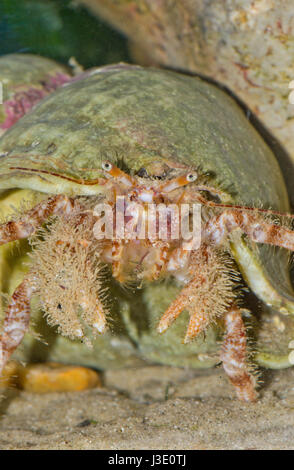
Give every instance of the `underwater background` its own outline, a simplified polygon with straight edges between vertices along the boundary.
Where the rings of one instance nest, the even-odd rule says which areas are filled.
[[[86,68],[122,61],[130,61],[127,50],[127,42],[125,38],[101,20],[94,16],[84,7],[72,0],[0,0],[0,55],[12,53],[29,53],[42,55],[67,64],[70,58],[74,57],[79,64]]]

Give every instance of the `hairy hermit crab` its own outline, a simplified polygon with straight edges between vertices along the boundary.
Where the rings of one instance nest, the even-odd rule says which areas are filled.
[[[28,330],[31,309],[36,319],[43,310],[50,325],[57,326],[60,333],[74,341],[57,338],[49,343],[47,357],[102,367],[116,367],[131,363],[134,356],[160,363],[206,367],[221,362],[240,399],[253,402],[257,397],[256,378],[252,369],[244,318],[249,317],[248,306],[243,298],[246,284],[264,305],[252,317],[255,340],[255,362],[270,367],[286,367],[290,365],[288,346],[294,332],[291,316],[294,312],[294,296],[289,275],[288,254],[294,250],[294,237],[285,186],[275,157],[231,98],[215,87],[199,79],[171,72],[120,64],[90,71],[78,80],[65,85],[43,100],[29,113],[4,134],[0,142],[2,203],[2,223],[0,233],[3,278],[2,290],[10,295],[5,310],[0,345],[0,366],[1,370]],[[23,358],[29,358],[30,340],[24,339]],[[197,222],[197,238],[192,228],[195,217]],[[188,237],[179,229],[185,224]],[[80,343],[92,343],[92,350]],[[166,230],[161,232],[162,219]]]

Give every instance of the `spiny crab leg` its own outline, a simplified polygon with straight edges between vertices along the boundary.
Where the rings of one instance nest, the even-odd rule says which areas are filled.
[[[158,333],[164,333],[182,312],[182,311],[188,307],[191,301],[190,297],[193,295],[205,280],[202,275],[196,275],[189,283],[187,287],[185,287],[171,304],[161,318],[157,328]],[[204,330],[210,321],[210,316],[207,312],[205,305],[199,305],[198,310],[193,312],[191,316],[184,341],[184,343],[187,343]]]
[[[203,245],[199,251],[191,252],[190,259],[190,274],[191,278],[168,308],[161,318],[157,329],[161,333],[165,332],[183,310],[188,310],[190,315],[190,319],[184,342],[187,343],[208,327],[212,320],[226,312],[227,308],[232,302],[234,298],[233,288],[233,281],[230,277],[230,268],[223,263],[219,261],[214,252],[207,246]],[[184,250],[181,254],[185,255]],[[178,254],[176,249],[176,256]]]
[[[246,335],[246,329],[242,318],[240,309],[233,305],[224,316],[225,328],[226,331],[222,346],[220,357],[222,361],[224,369],[236,391],[238,398],[244,401],[251,402],[256,401],[258,396],[255,388],[256,384],[256,380],[254,376],[250,371],[248,364],[248,359]]]
[[[21,342],[28,328],[30,317],[30,301],[31,297],[34,292],[34,287],[32,282],[27,278],[22,281],[22,282],[16,289],[7,308],[4,320],[2,335],[0,337],[0,376],[3,369],[8,360],[11,355]]]
[[[249,212],[257,214],[262,213],[266,215],[274,215],[278,216],[285,217],[292,219],[294,218],[294,214],[268,209],[258,207],[254,207],[231,204],[217,203],[206,199],[199,194],[195,194],[195,190],[198,191],[207,191],[211,193],[219,196],[223,195],[225,198],[226,194],[221,191],[205,186],[198,186],[194,188],[192,193],[195,199],[202,205],[214,208],[219,208],[244,212],[245,213]]]
[[[29,237],[40,227],[45,220],[52,215],[59,214],[69,214],[74,209],[74,201],[66,196],[60,195],[56,195],[45,200],[36,205],[35,207],[26,213],[25,218],[18,221],[10,221],[1,225],[0,226],[0,245],[13,241]]]
[[[186,287],[184,287],[176,298],[169,306],[161,318],[159,323],[157,329],[159,333],[164,333],[176,319],[181,313],[189,304],[189,297],[192,293],[194,289],[195,293],[199,287],[204,281],[203,276],[197,273],[190,281]],[[200,329],[203,318],[201,316],[199,324],[195,324],[195,336]]]
[[[270,224],[261,220],[256,214],[251,214],[247,212],[237,211],[230,209],[228,209],[221,214],[212,218],[207,224],[204,230],[204,239],[218,245],[222,243],[226,236],[226,232],[231,232],[239,228],[253,241],[259,243],[263,243],[283,247],[291,251],[294,251],[294,231],[285,228],[274,224]]]

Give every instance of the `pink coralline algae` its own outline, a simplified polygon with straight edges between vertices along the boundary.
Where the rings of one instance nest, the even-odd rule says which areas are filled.
[[[62,85],[70,81],[71,77],[68,75],[60,73],[55,75],[47,78],[49,79],[42,81],[39,86],[26,87],[22,86],[15,89],[13,97],[3,102],[5,115],[6,117],[4,122],[0,125],[0,129],[7,130],[21,118],[25,114],[32,109],[34,105],[38,103],[43,98],[55,90]]]

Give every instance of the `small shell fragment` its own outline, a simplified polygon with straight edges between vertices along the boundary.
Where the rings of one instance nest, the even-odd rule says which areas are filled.
[[[18,375],[19,371],[22,366],[18,363],[15,361],[10,361],[5,367],[3,371],[2,376],[0,379],[0,389],[8,388],[12,387],[12,388],[16,386],[17,384]]]
[[[21,369],[19,372],[19,377],[18,382],[19,388],[29,392],[38,393],[62,392],[73,391],[80,391],[101,386],[100,378],[97,372],[91,369],[84,367],[72,366],[68,366],[61,364],[50,362],[52,363],[40,364],[33,364]]]

